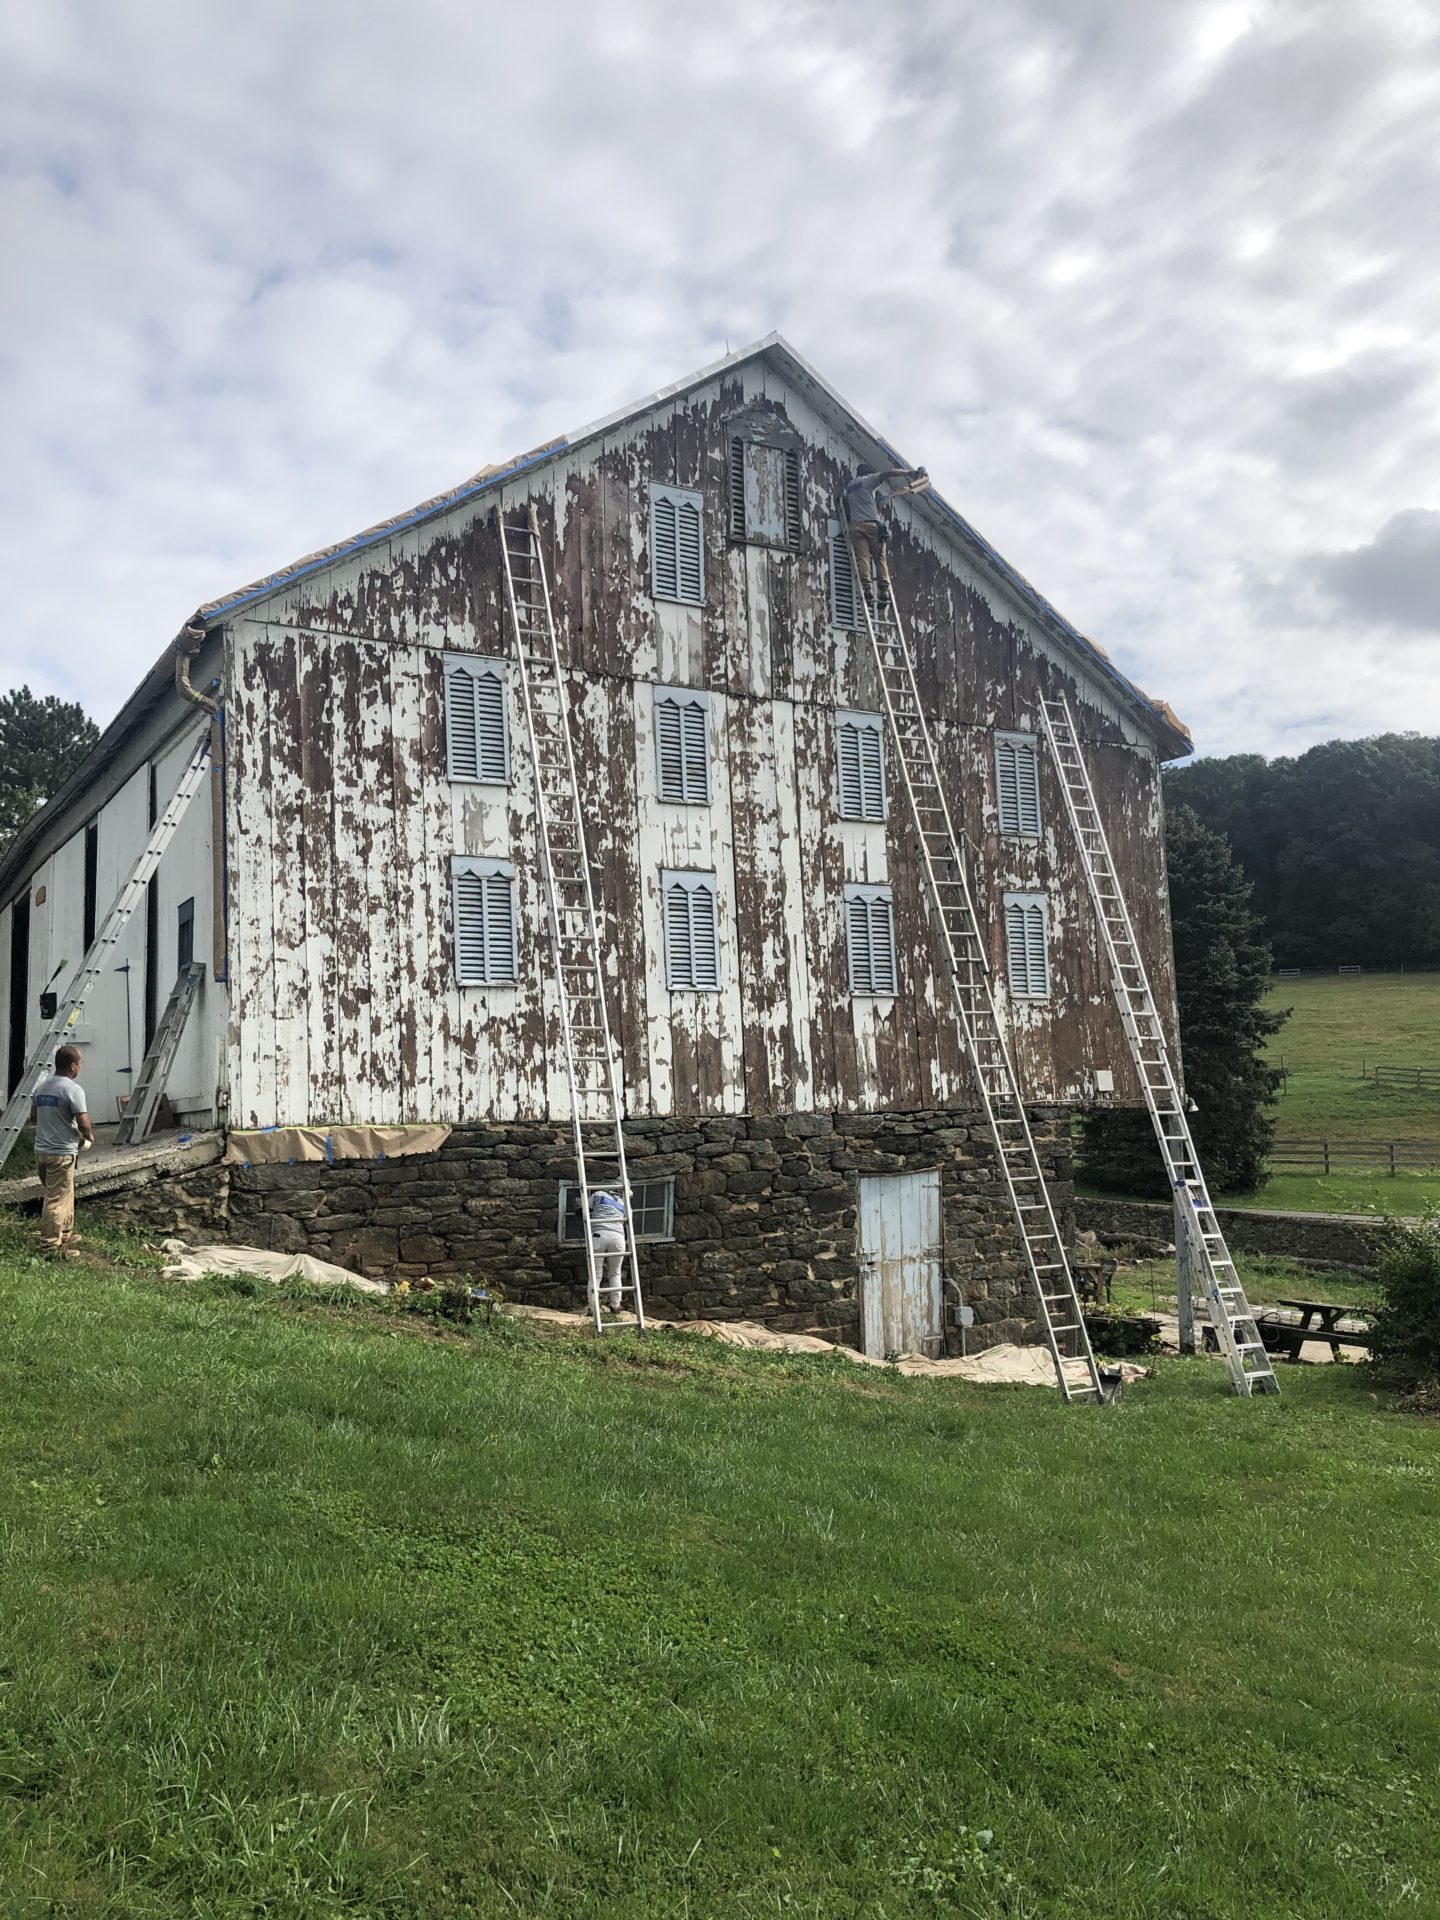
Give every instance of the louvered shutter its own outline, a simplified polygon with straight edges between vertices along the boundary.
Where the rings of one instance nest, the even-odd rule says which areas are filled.
[[[840,809],[843,817],[858,819],[864,817],[864,790],[861,749],[861,729],[854,720],[842,720],[837,727],[837,754]]]
[[[684,771],[683,784],[683,798],[690,803],[705,804],[709,799],[707,712],[704,703],[689,700],[680,709],[683,728]]]
[[[713,882],[692,885],[690,896],[690,920],[692,967],[692,986],[698,990],[717,989],[720,981],[716,906]]]
[[[514,982],[516,976],[516,943],[513,895],[514,891],[513,878],[498,872],[485,877],[485,901],[486,977],[492,983]]]
[[[786,529],[787,543],[793,550],[801,546],[800,479],[800,455],[798,449],[793,448],[786,451],[785,468],[786,508]]]
[[[1040,816],[1038,752],[1033,742],[1017,746],[1016,759],[1019,832],[1024,835],[1038,836],[1040,832]]]
[[[480,781],[507,784],[509,775],[506,682],[503,673],[493,668],[488,668],[477,675],[474,682],[478,744],[478,777]]]
[[[673,871],[662,874],[667,985],[671,991],[706,991],[718,989],[720,980],[715,874],[689,871]]]
[[[485,880],[480,874],[472,871],[456,871],[453,877],[456,968],[456,978],[462,984],[479,984],[485,982]]]
[[[445,699],[448,775],[453,780],[476,780],[479,776],[479,747],[473,676],[467,665],[447,662],[445,677]]]
[[[678,596],[677,504],[673,497],[655,492],[652,496],[651,535],[652,547],[652,583],[654,597],[675,600]]]
[[[995,745],[997,788],[998,826],[1001,834],[1013,834],[1019,832],[1019,809],[1015,743],[1005,738],[997,738]]]
[[[681,601],[697,605],[703,603],[703,552],[701,510],[697,502],[687,501],[681,503],[678,509],[677,545],[678,563],[678,597]]]
[[[1047,996],[1050,990],[1045,912],[1043,906],[1035,904],[1026,908],[1026,939],[1029,985],[1031,995]]]
[[[672,697],[659,697],[655,704],[660,799],[669,803],[685,800],[685,763],[682,712],[679,702]]]
[[[730,531],[732,539],[743,541],[746,535],[745,480],[745,441],[739,437],[731,440],[729,478],[729,499]]]
[[[868,994],[872,993],[871,927],[868,901],[859,890],[847,890],[846,908],[847,936],[850,990],[852,994]]]
[[[1047,998],[1051,992],[1048,959],[1047,910],[1043,895],[1007,894],[1004,900],[1007,978],[1012,994],[1033,998]]]
[[[872,975],[872,993],[882,996],[894,996],[897,987],[892,908],[890,897],[877,895],[870,901],[870,951]]]
[[[861,623],[854,575],[853,558],[844,528],[840,522],[832,520],[828,524],[829,565],[832,627],[853,632]]]
[[[862,814],[865,819],[879,821],[885,818],[885,805],[883,763],[883,736],[879,719],[861,728],[860,745],[862,787]]]

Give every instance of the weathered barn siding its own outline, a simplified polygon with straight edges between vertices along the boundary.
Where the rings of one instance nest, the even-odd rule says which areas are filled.
[[[632,1115],[936,1108],[970,1097],[893,766],[885,825],[842,822],[835,800],[834,711],[881,706],[867,649],[829,626],[826,524],[859,454],[773,370],[755,361],[507,483],[498,500],[507,513],[538,505],[581,748],[581,780],[610,938],[609,981]],[[533,794],[518,684],[511,678],[512,781],[508,790],[450,783],[445,768],[441,651],[509,655],[494,494],[313,575],[230,627],[227,705],[231,809],[232,1115],[239,1122],[543,1119],[563,1112],[532,818]],[[1081,680],[1023,611],[977,574],[958,548],[905,508],[892,562],[956,815],[974,841],[978,907],[990,924],[998,994],[1005,1001],[1001,895],[1011,888],[1043,892],[1051,904],[1052,999],[1008,1009],[1024,1091],[1037,1102],[1085,1103],[1100,1067],[1114,1071],[1118,1099],[1138,1098],[1054,771],[1042,754],[1043,835],[1037,843],[997,835],[992,731],[1036,731],[1042,691],[1068,692],[1159,996],[1171,1005],[1159,785],[1154,743],[1098,675]],[[732,543],[726,526],[727,418],[744,405],[779,407],[802,438],[802,546],[794,553]],[[454,852],[514,859],[521,935],[521,978],[514,988],[460,988],[454,981],[448,866]],[[670,866],[716,871],[724,982],[720,994],[669,994],[664,974],[659,873]],[[654,602],[649,592],[648,488],[651,480],[704,493],[706,602],[703,610]],[[656,789],[652,686],[701,686],[709,693],[712,799],[708,808],[662,805]],[[858,880],[892,885],[900,985],[894,1000],[852,999],[847,981],[842,888]]]

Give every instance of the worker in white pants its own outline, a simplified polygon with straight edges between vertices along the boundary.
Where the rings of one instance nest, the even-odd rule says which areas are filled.
[[[597,1278],[604,1306],[613,1312],[619,1311],[621,1303],[621,1279],[626,1251],[625,1220],[626,1216],[625,1203],[617,1193],[601,1189],[592,1189],[588,1198],[592,1240],[597,1262]]]

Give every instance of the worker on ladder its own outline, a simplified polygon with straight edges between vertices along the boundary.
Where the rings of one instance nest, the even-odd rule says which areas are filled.
[[[601,1293],[601,1303],[612,1312],[619,1312],[621,1304],[621,1278],[626,1251],[625,1219],[626,1211],[625,1203],[618,1193],[608,1189],[590,1188],[589,1211],[592,1242],[596,1263],[597,1285]]]
[[[860,470],[846,487],[843,496],[843,518],[850,540],[860,587],[866,599],[879,606],[872,588],[877,575],[887,598],[891,587],[886,548],[889,536],[884,503],[892,496],[922,489],[929,484],[925,468],[909,469],[898,467],[880,470]]]

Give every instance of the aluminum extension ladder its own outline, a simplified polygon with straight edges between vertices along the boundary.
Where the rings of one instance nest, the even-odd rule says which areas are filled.
[[[150,1133],[183,1030],[205,974],[204,963],[192,961],[181,967],[115,1135],[115,1145],[126,1145],[145,1140]]]
[[[1188,1271],[1198,1271],[1206,1311],[1237,1394],[1279,1393],[1279,1385],[1213,1207],[1186,1116],[1184,1094],[1172,1064],[1169,1049],[1066,699],[1042,699],[1043,728],[1060,776],[1070,823],[1081,851],[1091,898],[1102,930],[1116,1000],[1175,1196],[1192,1258]]]
[[[170,800],[154,826],[146,846],[110,908],[53,1019],[48,1023],[0,1120],[0,1168],[5,1163],[28,1119],[31,1096],[52,1068],[53,1054],[77,1019],[93,986],[106,968],[161,859],[196,793],[204,782],[210,763],[210,735],[208,729],[200,736]]]
[[[600,935],[569,720],[568,686],[561,673],[556,631],[536,512],[532,504],[522,526],[499,518],[506,583],[535,784],[542,880],[560,1007],[563,1058],[571,1096],[572,1128],[586,1260],[588,1302],[596,1333],[612,1325],[646,1329],[623,1130],[621,1083],[605,993]],[[624,1200],[625,1273],[620,1287],[623,1319],[606,1322],[602,1314],[600,1271],[590,1211],[591,1191],[617,1192]]]
[[[1105,1392],[994,1001],[988,962],[957,837],[943,790],[931,736],[922,711],[911,653],[890,589],[881,584],[886,612],[873,614],[854,564],[855,598],[862,608],[881,683],[886,712],[918,841],[930,901],[946,945],[953,1006],[965,1054],[973,1065],[984,1111],[1035,1293],[1063,1399],[1101,1402]]]

